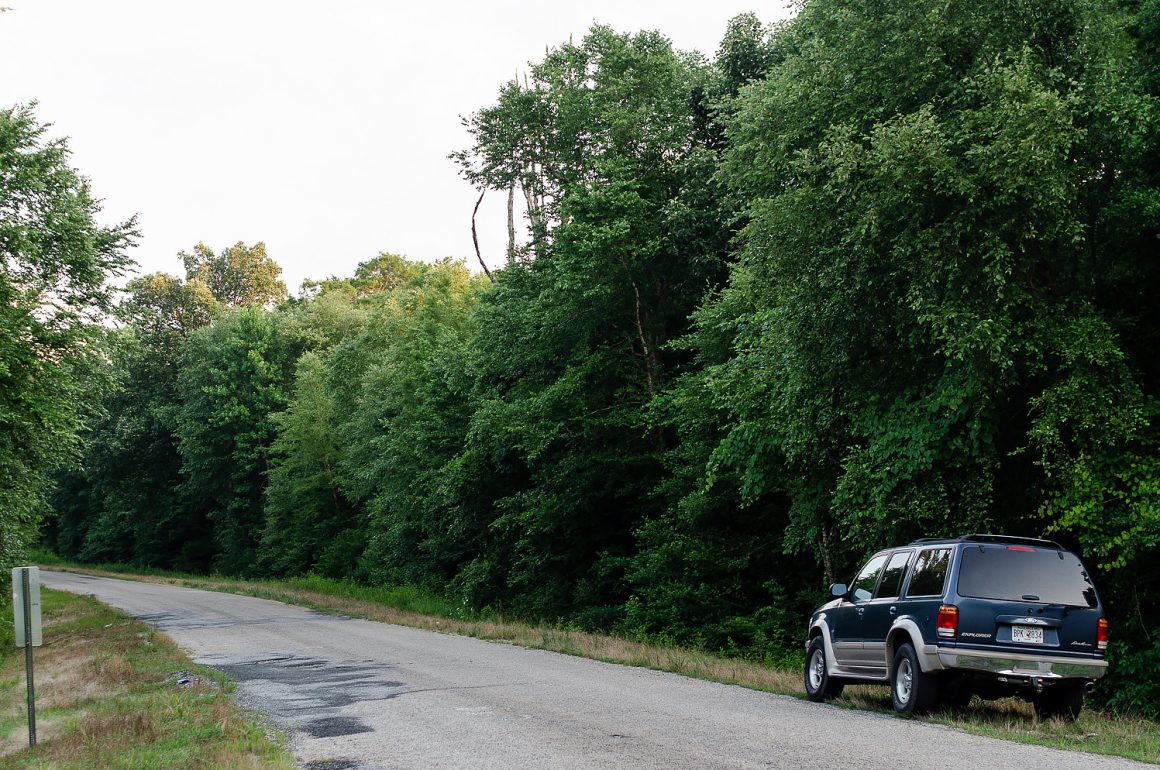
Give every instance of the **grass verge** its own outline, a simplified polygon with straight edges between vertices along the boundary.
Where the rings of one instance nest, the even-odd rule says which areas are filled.
[[[38,746],[29,749],[23,651],[5,650],[0,662],[0,768],[49,770],[134,769],[293,770],[293,759],[272,731],[253,722],[229,697],[230,684],[216,671],[194,665],[167,637],[90,598],[45,589],[42,596],[44,646],[34,649]]]
[[[650,644],[618,636],[589,633],[555,625],[520,622],[497,617],[479,617],[445,599],[413,587],[375,588],[310,576],[296,579],[251,581],[156,572],[145,575],[116,567],[95,569],[57,562],[57,568],[83,573],[242,594],[276,600],[313,609],[430,630],[504,642],[615,663],[645,667],[804,699],[801,669],[771,667],[758,662],[720,656],[702,650]],[[1153,721],[1086,709],[1076,722],[1037,719],[1030,705],[1012,698],[989,703],[976,698],[967,709],[933,714],[926,720],[977,734],[1025,743],[1118,756],[1160,765],[1160,725]],[[833,702],[838,706],[884,712],[892,711],[886,687],[852,686]]]

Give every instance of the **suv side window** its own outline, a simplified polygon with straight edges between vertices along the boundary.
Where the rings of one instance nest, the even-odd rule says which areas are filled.
[[[868,601],[872,596],[880,574],[889,554],[881,554],[871,559],[863,568],[850,586],[849,593],[853,601],[858,602]]]
[[[900,595],[903,581],[913,552],[908,550],[894,553],[891,557],[885,568],[880,586],[875,598],[882,599],[895,598]]]
[[[951,549],[946,548],[924,550],[920,553],[916,563],[909,583],[906,592],[908,598],[923,596],[942,596],[943,589],[951,555]]]

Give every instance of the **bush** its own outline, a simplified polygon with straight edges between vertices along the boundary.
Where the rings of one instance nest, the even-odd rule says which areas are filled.
[[[1109,673],[1100,683],[1096,694],[1110,708],[1118,712],[1138,714],[1151,719],[1160,719],[1160,636],[1153,638],[1151,647],[1143,646],[1134,649],[1122,642],[1113,642],[1109,648]]]

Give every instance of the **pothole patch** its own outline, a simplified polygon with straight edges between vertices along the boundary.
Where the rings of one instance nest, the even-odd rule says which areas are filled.
[[[306,724],[304,728],[307,733],[316,738],[328,738],[372,732],[371,728],[357,718],[337,716],[317,719]]]
[[[347,759],[325,759],[312,761],[305,764],[305,770],[357,770],[358,766],[357,762]]]

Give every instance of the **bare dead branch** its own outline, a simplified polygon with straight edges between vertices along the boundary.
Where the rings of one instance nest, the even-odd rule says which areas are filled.
[[[489,279],[494,281],[490,271],[482,258],[479,246],[476,223],[476,217],[486,191],[484,187],[474,207],[471,222],[471,229],[474,246],[477,258],[483,270]]]

